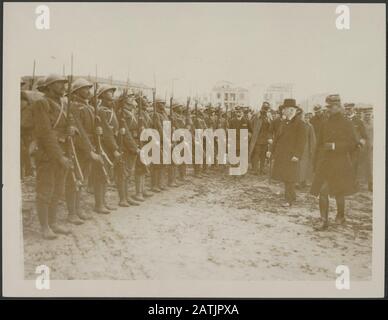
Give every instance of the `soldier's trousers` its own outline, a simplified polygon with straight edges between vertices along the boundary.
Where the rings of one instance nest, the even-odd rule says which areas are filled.
[[[252,156],[252,167],[253,171],[257,172],[258,168],[260,173],[264,173],[265,162],[267,149],[267,145],[265,144],[256,144],[253,151]]]
[[[167,164],[168,180],[168,184],[169,186],[175,184],[176,182],[176,172],[177,168],[176,165],[172,164],[168,165]]]
[[[128,192],[128,173],[125,167],[125,159],[121,159],[121,160],[115,162],[114,165],[114,174],[116,186],[118,191],[119,199],[121,201],[125,201],[127,200]]]
[[[41,226],[46,227],[55,224],[57,219],[57,208],[59,201],[63,195],[67,171],[59,162],[44,160],[37,163],[36,188],[36,204],[38,216]]]
[[[82,189],[77,189],[77,187],[72,174],[68,173],[66,180],[65,189],[65,193],[66,203],[69,215],[78,214],[80,213],[80,205],[82,194]],[[80,166],[84,179],[83,184],[86,186],[89,180],[90,176],[92,163],[84,156],[78,155],[78,159]]]
[[[360,160],[360,149],[358,148],[355,150],[350,154],[352,166],[354,174],[356,181],[358,181],[359,164]]]
[[[152,188],[159,188],[163,187],[164,181],[163,177],[165,172],[165,165],[159,164],[152,164],[151,167],[151,184]]]
[[[90,179],[92,180],[93,189],[95,201],[95,209],[101,209],[105,204],[105,196],[107,185],[106,179],[103,173],[101,165],[93,162],[92,164],[91,171]]]
[[[285,198],[288,203],[291,204],[296,200],[295,186],[294,182],[284,182],[285,186]]]
[[[179,164],[177,168],[178,170],[178,176],[180,180],[184,180],[186,178],[187,172],[187,167],[185,163],[184,163],[180,165]]]
[[[321,218],[326,221],[328,220],[329,206],[329,195],[328,184],[324,183],[321,189],[319,196],[319,206],[320,210]],[[337,208],[337,216],[342,217],[344,217],[345,213],[345,199],[343,195],[337,195],[335,196]]]

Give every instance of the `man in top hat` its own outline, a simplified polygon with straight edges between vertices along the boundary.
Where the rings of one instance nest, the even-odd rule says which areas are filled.
[[[46,80],[46,89],[44,97],[36,101],[33,106],[33,115],[35,135],[37,142],[38,150],[35,157],[37,166],[36,189],[36,207],[44,239],[53,239],[57,238],[57,234],[70,234],[69,230],[63,226],[59,225],[57,218],[57,211],[58,203],[63,194],[64,190],[65,180],[67,172],[73,168],[72,160],[66,156],[66,142],[71,123],[68,122],[66,108],[62,101],[65,91],[66,78],[56,75],[49,75]]]
[[[316,104],[313,108],[314,114],[310,120],[311,125],[313,126],[315,133],[316,136],[318,136],[319,132],[320,129],[324,120],[325,120],[324,113],[322,106],[320,104]]]
[[[358,141],[357,146],[351,153],[351,157],[354,173],[356,180],[356,184],[358,180],[360,161],[360,155],[361,149],[365,146],[367,138],[365,127],[363,121],[356,115],[355,108],[355,103],[345,103],[344,105],[345,111],[345,115],[348,120],[350,120],[353,126],[357,141]]]
[[[298,163],[300,160],[304,149],[306,137],[305,126],[301,119],[297,115],[298,108],[295,99],[285,99],[282,106],[285,117],[284,121],[280,128],[274,140],[273,151],[274,166],[273,171],[273,178],[284,182],[285,188],[285,207],[290,207],[296,200],[295,186],[294,185],[298,178]],[[271,157],[270,151],[267,156]]]
[[[251,127],[252,125],[252,134],[249,146],[249,159],[251,160],[253,172],[255,174],[264,174],[264,168],[266,156],[267,151],[269,151],[269,146],[273,143],[272,120],[270,113],[270,104],[265,101],[262,105],[260,112],[256,114],[252,120]]]
[[[344,117],[339,94],[333,94],[326,98],[327,107],[330,114],[329,118],[323,123],[317,139],[317,144],[314,167],[315,173],[311,189],[312,195],[319,195],[319,204],[321,219],[321,224],[315,229],[320,230],[326,230],[328,226],[329,200],[329,195],[335,197],[337,206],[337,210],[336,223],[343,224],[345,221],[345,196],[350,195],[356,192],[355,178],[350,159],[350,155],[357,146],[357,142],[352,123]]]
[[[89,181],[93,167],[102,165],[102,158],[96,153],[95,124],[95,113],[94,108],[88,103],[91,96],[90,90],[93,85],[83,78],[77,78],[72,84],[70,93],[71,95],[71,102],[69,110],[74,120],[77,131],[75,138],[75,148],[77,153],[77,157],[85,182]],[[87,213],[83,212],[80,205],[82,196],[81,189],[76,186],[74,181],[69,174],[66,180],[66,186],[65,190],[66,202],[69,214],[68,218],[69,222],[77,225],[82,224],[84,220],[91,219]],[[94,169],[93,172],[95,176],[94,182],[101,180],[101,169]]]

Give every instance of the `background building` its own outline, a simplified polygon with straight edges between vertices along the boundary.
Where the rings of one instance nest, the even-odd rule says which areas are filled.
[[[210,96],[210,102],[214,105],[220,104],[224,108],[231,109],[238,105],[243,106],[249,106],[249,91],[245,88],[234,85],[232,82],[226,81],[218,81],[212,89]]]
[[[272,109],[273,109],[277,110],[279,106],[283,103],[284,99],[289,98],[293,98],[293,84],[287,83],[277,83],[269,86],[265,91],[263,97],[264,101],[268,101],[270,104]]]

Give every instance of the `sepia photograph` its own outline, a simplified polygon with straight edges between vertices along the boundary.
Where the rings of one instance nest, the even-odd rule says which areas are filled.
[[[384,293],[385,251],[386,9],[383,4],[287,3],[53,3],[7,3],[3,7],[3,293],[12,296],[78,296],[181,297],[382,297]]]

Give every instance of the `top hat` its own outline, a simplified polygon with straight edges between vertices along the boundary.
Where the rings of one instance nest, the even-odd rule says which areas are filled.
[[[297,108],[296,101],[295,99],[284,99],[284,101],[282,107],[283,108],[287,108],[291,107],[293,108]]]
[[[344,108],[350,110],[348,109],[352,109],[356,106],[355,105],[354,103],[344,103]]]
[[[328,105],[337,104],[341,104],[340,96],[337,94],[332,94],[328,96],[327,96],[325,100],[325,101]]]

